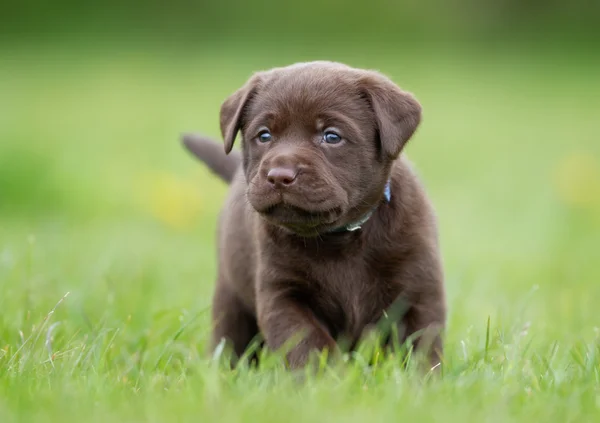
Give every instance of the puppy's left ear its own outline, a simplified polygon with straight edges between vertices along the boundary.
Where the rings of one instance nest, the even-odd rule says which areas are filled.
[[[421,120],[422,108],[413,95],[402,90],[388,78],[376,72],[367,72],[361,79],[361,85],[364,93],[370,101],[374,111],[383,152],[390,159],[396,159],[407,142],[415,132]]]
[[[248,102],[255,93],[259,82],[260,75],[256,74],[249,79],[245,85],[232,94],[222,103],[220,111],[220,126],[224,142],[225,153],[229,154],[232,149],[238,132],[241,126],[244,108]]]

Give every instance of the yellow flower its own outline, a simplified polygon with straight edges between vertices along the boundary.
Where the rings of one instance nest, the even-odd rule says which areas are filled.
[[[155,218],[169,226],[176,229],[183,229],[191,227],[202,211],[202,202],[198,185],[192,181],[167,172],[158,172],[148,175],[143,182],[143,200],[145,207]]]
[[[600,206],[600,167],[597,159],[591,153],[579,152],[568,155],[559,165],[556,174],[556,189],[559,196],[562,201],[570,205],[585,208],[591,208]]]

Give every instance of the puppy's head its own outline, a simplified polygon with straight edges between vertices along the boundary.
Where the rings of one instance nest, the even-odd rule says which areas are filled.
[[[396,159],[420,122],[422,108],[413,96],[397,87],[392,81],[377,72],[355,69],[341,64],[329,62],[309,62],[257,73],[240,89],[228,98],[221,107],[220,123],[227,154],[231,151],[238,131],[242,133],[243,166],[248,185],[247,198],[256,211],[268,221],[303,236],[313,236],[355,221],[370,211],[381,200],[392,162]]]

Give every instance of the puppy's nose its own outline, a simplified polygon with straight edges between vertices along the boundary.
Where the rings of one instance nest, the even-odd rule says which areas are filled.
[[[286,187],[294,183],[297,175],[297,171],[295,169],[286,167],[276,167],[269,170],[267,176],[267,180],[270,184],[276,188],[281,188]]]

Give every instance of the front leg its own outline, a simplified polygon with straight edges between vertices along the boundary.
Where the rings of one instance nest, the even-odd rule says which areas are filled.
[[[318,319],[307,304],[282,290],[267,289],[259,291],[257,296],[258,324],[268,347],[273,351],[280,349],[289,341],[293,342],[286,358],[290,368],[297,369],[306,365],[311,353],[327,350],[331,353],[336,351],[336,344],[330,333]]]

